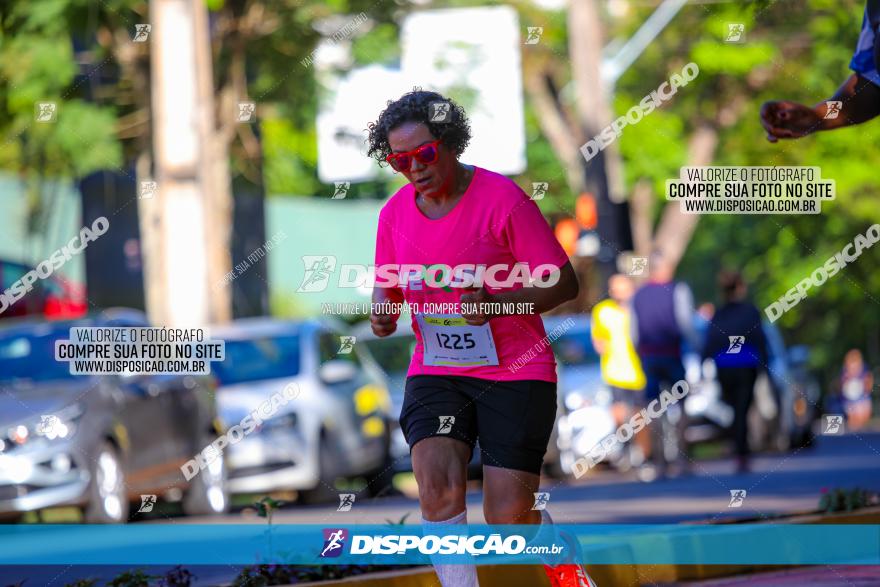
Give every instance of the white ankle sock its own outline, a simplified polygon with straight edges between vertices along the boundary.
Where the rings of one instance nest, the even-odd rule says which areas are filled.
[[[541,522],[537,531],[530,543],[537,545],[539,543],[543,545],[552,544],[562,545],[567,543],[559,536],[558,531],[548,511],[541,509]],[[550,566],[555,566],[561,562],[558,556],[550,555],[546,557],[541,556],[544,563]]]
[[[436,564],[437,556],[430,556],[431,560],[442,587],[479,587],[476,566],[472,564]],[[467,511],[465,510],[459,514],[447,520],[439,521],[429,521],[422,518],[423,529],[429,532],[443,530],[437,526],[456,525],[465,525],[467,521]]]

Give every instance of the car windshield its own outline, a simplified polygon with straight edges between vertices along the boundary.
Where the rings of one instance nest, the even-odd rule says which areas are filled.
[[[28,330],[17,328],[0,332],[0,383],[8,384],[17,381],[43,382],[57,380],[68,380],[83,376],[71,375],[68,362],[55,360],[55,340],[69,340],[69,323],[60,324],[51,326],[43,324]]]
[[[589,331],[585,330],[570,331],[560,337],[551,343],[555,353],[563,365],[573,366],[586,365],[599,362],[599,358],[593,347]]]
[[[415,335],[405,336],[401,335],[380,339],[367,340],[366,345],[370,354],[384,371],[389,374],[407,372],[416,343]]]
[[[300,374],[300,340],[298,335],[256,338],[243,340],[227,340],[225,344],[225,361],[212,363],[212,369],[223,386],[254,381],[291,377]]]

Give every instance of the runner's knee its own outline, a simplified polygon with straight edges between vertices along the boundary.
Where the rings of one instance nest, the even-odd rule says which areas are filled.
[[[450,479],[445,475],[424,475],[418,481],[419,496],[421,508],[424,518],[433,521],[446,520],[465,510],[465,496],[466,488],[463,480],[459,482]]]
[[[513,496],[503,499],[493,499],[491,503],[484,501],[484,516],[488,524],[521,524],[529,522],[528,518],[533,516],[532,506],[535,504],[530,494],[528,499],[520,498]]]

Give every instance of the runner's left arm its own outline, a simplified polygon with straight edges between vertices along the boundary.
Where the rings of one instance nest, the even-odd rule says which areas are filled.
[[[491,293],[484,287],[461,295],[460,303],[507,303],[507,314],[521,313],[524,309],[522,304],[532,304],[531,310],[536,314],[551,310],[566,301],[575,298],[580,291],[577,277],[567,255],[535,202],[519,189],[514,187],[518,191],[517,200],[512,209],[505,212],[504,221],[497,224],[498,230],[494,237],[505,243],[516,262],[526,264],[533,279],[540,280],[516,290]],[[492,316],[506,313],[495,314],[479,313],[467,314],[463,312],[462,316],[472,325],[485,324]]]

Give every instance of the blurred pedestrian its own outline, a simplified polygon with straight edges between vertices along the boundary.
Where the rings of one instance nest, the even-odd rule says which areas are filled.
[[[631,329],[636,350],[646,376],[644,399],[646,405],[659,398],[661,390],[670,390],[675,383],[685,379],[685,371],[682,361],[682,346],[685,341],[693,348],[699,348],[699,340],[694,327],[694,307],[692,294],[688,285],[674,280],[674,266],[661,251],[654,251],[649,259],[649,279],[634,295],[632,304],[633,312]],[[684,441],[685,413],[682,405],[674,405],[651,425],[651,453],[654,466],[644,468],[642,479],[649,480],[667,475],[669,460],[679,460],[682,453],[685,458],[684,467],[688,465]]]
[[[591,333],[593,345],[600,357],[600,365],[603,381],[611,390],[613,401],[612,410],[618,427],[626,421],[641,407],[646,379],[631,338],[631,309],[630,304],[634,291],[634,285],[630,277],[620,274],[615,274],[609,279],[608,286],[610,298],[599,303],[593,308],[591,318]],[[636,435],[635,442],[639,450],[633,450],[633,443],[627,443],[630,467],[641,465],[651,448],[647,432],[643,430]]]
[[[872,400],[873,376],[870,370],[865,365],[862,354],[858,349],[851,349],[845,355],[843,368],[840,380],[840,388],[843,407],[847,420],[847,427],[851,430],[857,430],[863,428],[871,418],[872,412]]]
[[[880,25],[880,1],[868,0],[856,49],[849,66],[855,73],[846,80],[829,100],[810,106],[788,101],[770,101],[763,104],[760,113],[761,123],[767,133],[767,140],[775,142],[780,138],[800,138],[817,131],[832,130],[864,122],[877,116],[880,112],[880,45],[877,38]]]
[[[734,408],[733,436],[738,472],[749,471],[748,414],[754,395],[754,387],[759,373],[767,364],[767,343],[762,326],[760,311],[746,299],[747,287],[739,272],[723,270],[719,274],[718,280],[723,304],[715,313],[710,322],[703,353],[703,359],[712,359],[715,363],[723,399]]]

